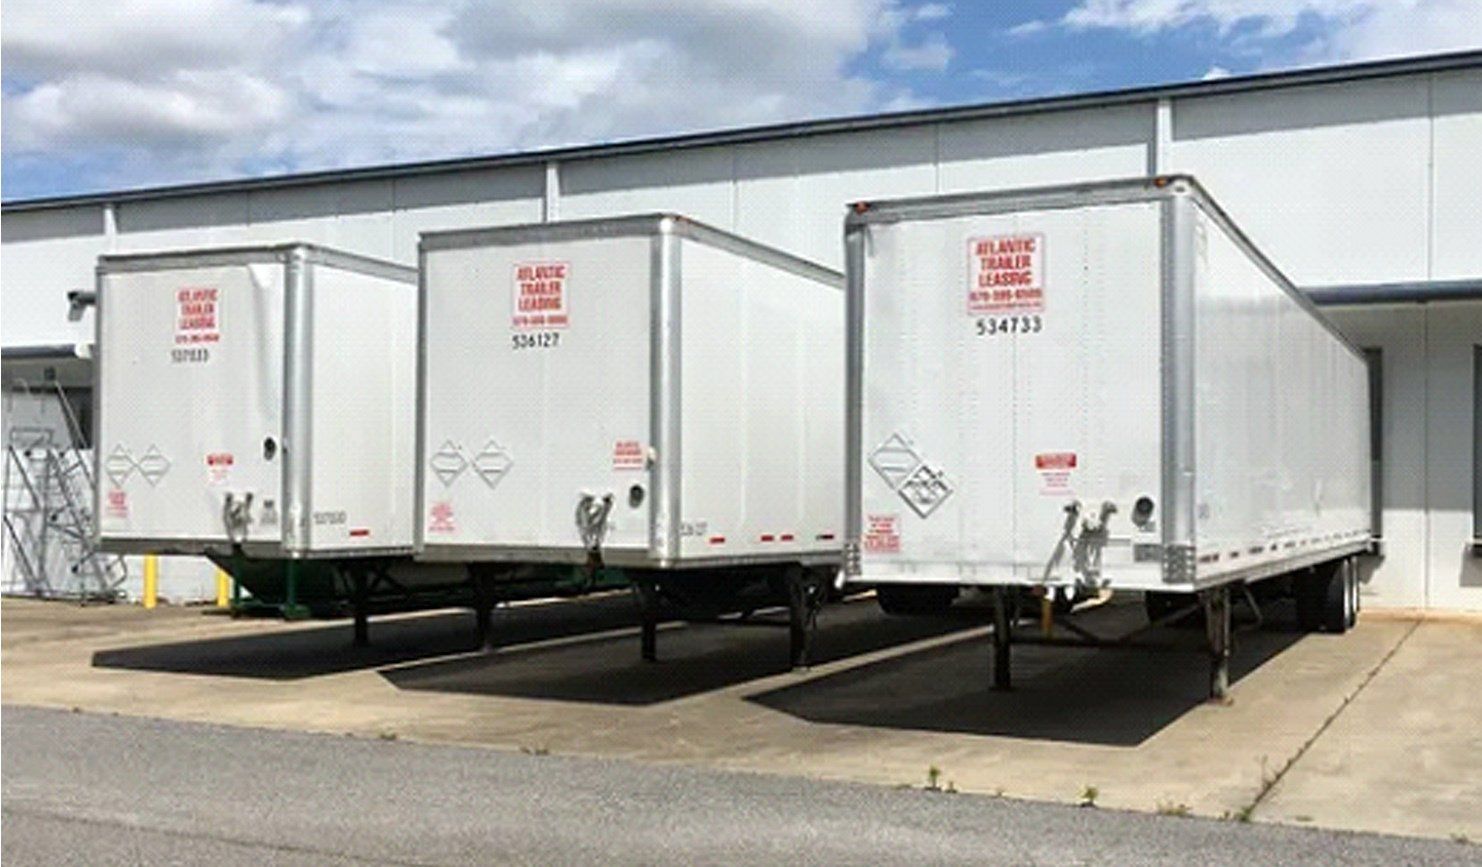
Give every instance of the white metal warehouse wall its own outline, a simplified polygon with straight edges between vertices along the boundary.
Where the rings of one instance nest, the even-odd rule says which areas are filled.
[[[1407,72],[1313,84],[1158,97],[1087,107],[1028,110],[996,116],[663,150],[461,168],[444,172],[257,187],[39,208],[8,207],[4,213],[3,340],[5,347],[86,341],[90,325],[65,322],[65,291],[90,288],[95,256],[103,252],[304,239],[412,264],[420,230],[659,210],[677,211],[838,268],[843,209],[852,200],[1177,172],[1196,174],[1263,250],[1301,286],[1482,278],[1482,54],[1441,71]],[[1476,303],[1432,308],[1383,308],[1340,314],[1361,344],[1386,346],[1385,533],[1390,551],[1365,588],[1371,604],[1482,610],[1482,562],[1468,553],[1473,514],[1449,494],[1448,478],[1472,479],[1471,421],[1459,427],[1462,408],[1472,406],[1471,374],[1452,363],[1460,347],[1482,342]]]

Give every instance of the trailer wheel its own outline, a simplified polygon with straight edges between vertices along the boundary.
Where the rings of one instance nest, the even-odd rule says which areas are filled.
[[[1299,621],[1303,628],[1312,631],[1319,629],[1336,634],[1343,634],[1357,622],[1357,590],[1356,571],[1351,557],[1319,565],[1297,582],[1296,591]]]
[[[1359,624],[1359,561],[1350,557],[1342,563],[1349,580],[1349,614],[1346,619],[1347,627],[1351,629]]]
[[[942,613],[949,609],[958,594],[957,586],[929,585],[916,586],[900,585],[881,585],[876,587],[877,600],[881,609],[889,615],[925,615]]]
[[[1315,569],[1309,569],[1293,577],[1292,587],[1299,627],[1302,631],[1313,632],[1321,630],[1325,625],[1324,610],[1326,594],[1323,566]]]

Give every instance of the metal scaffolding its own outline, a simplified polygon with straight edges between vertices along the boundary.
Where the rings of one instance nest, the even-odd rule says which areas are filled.
[[[93,530],[95,480],[91,464],[91,453],[66,393],[56,382],[37,389],[17,382],[11,393],[30,401],[54,401],[60,412],[60,424],[9,424],[6,437],[3,499],[4,593],[85,601],[113,601],[120,597],[127,574],[125,559],[99,551]]]

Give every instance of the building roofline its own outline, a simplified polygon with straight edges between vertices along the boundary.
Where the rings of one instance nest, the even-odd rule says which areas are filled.
[[[1450,53],[1237,76],[1226,78],[978,104],[801,121],[500,154],[304,172],[287,174],[14,200],[0,203],[0,211],[17,212],[307,186],[331,183],[398,178],[596,158],[738,144],[1015,115],[1124,105],[1165,98],[1181,98],[1289,88],[1482,67],[1482,49]]]

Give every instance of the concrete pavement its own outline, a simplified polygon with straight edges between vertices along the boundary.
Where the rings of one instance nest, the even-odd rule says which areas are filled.
[[[1372,617],[1344,637],[1300,634],[1278,607],[1266,630],[1240,634],[1232,706],[1203,703],[1206,670],[1198,631],[1166,630],[1162,637],[1188,652],[1016,648],[1016,692],[990,692],[984,613],[971,607],[937,619],[887,619],[866,599],[824,610],[816,666],[804,674],[787,671],[785,631],[767,626],[669,625],[660,633],[660,664],[640,663],[632,605],[620,596],[501,610],[502,650],[488,655],[475,652],[471,614],[446,612],[377,620],[369,649],[350,648],[348,625],[234,621],[180,610],[91,609],[4,601],[4,702],[262,727],[493,746],[508,749],[895,785],[920,785],[931,767],[961,791],[1073,803],[1093,788],[1101,806],[1315,824],[1406,834],[1482,839],[1482,755],[1474,738],[1482,624],[1445,624]],[[1363,719],[1396,719],[1395,700],[1422,715],[1424,750]],[[1140,617],[1136,604],[1090,612],[1085,621],[1097,629],[1124,626]],[[1413,801],[1394,797],[1393,781],[1424,771]],[[1397,664],[1414,666],[1392,682],[1385,674]],[[1324,758],[1362,752],[1362,763]]]
[[[4,711],[3,858],[7,864],[208,863],[231,865],[335,863],[440,864],[868,863],[872,864],[1045,863],[1249,865],[1255,863],[1377,865],[1470,863],[1477,851],[1454,843],[1176,818],[965,795],[676,767],[256,730],[9,707]]]

